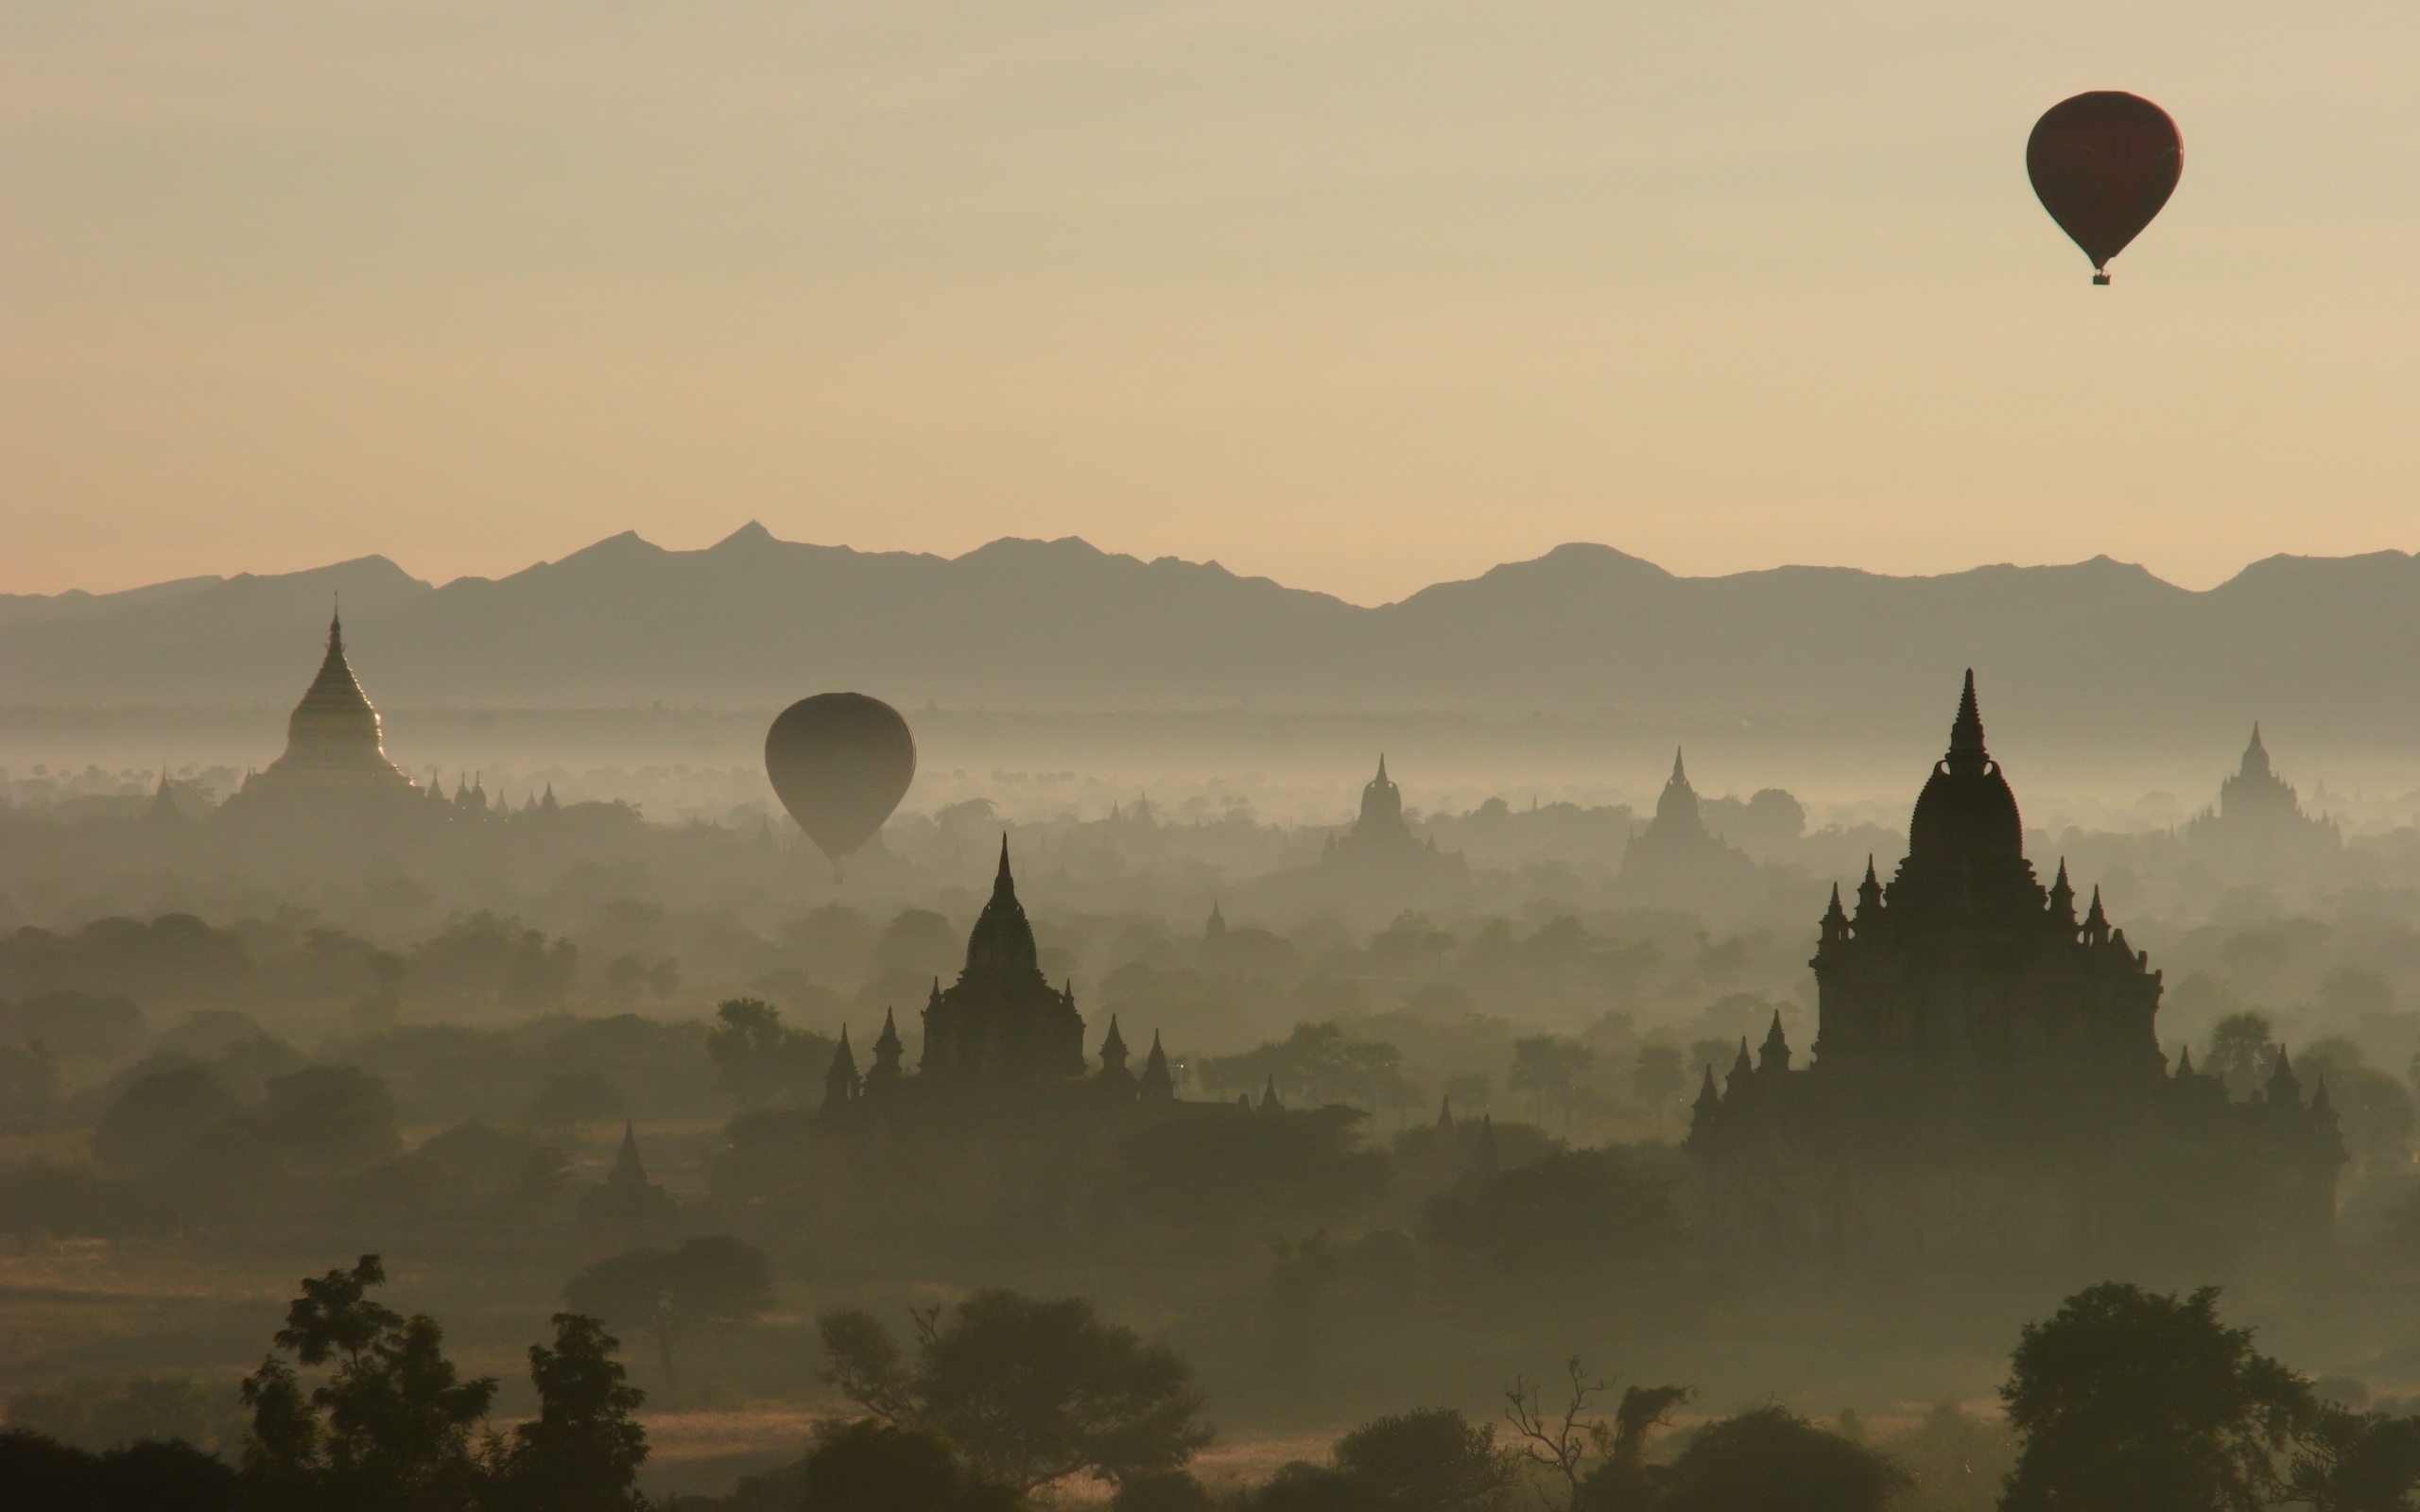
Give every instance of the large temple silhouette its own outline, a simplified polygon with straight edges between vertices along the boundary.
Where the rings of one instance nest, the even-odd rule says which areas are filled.
[[[2047,889],[2024,853],[2020,811],[2004,773],[1988,752],[1970,671],[1945,752],[1926,782],[1910,817],[1908,854],[1887,885],[1869,864],[1851,913],[1835,886],[1813,959],[1821,1016],[1810,1065],[1795,1069],[1778,1015],[1754,1057],[1745,1041],[1720,1088],[1708,1067],[1687,1140],[1697,1225],[1713,1243],[1737,1254],[1841,1263],[1880,1260],[2176,1256],[2326,1241],[2343,1151],[2324,1081],[2307,1103],[2286,1055],[2256,1101],[2234,1103],[2221,1080],[2193,1072],[2187,1052],[2171,1074],[2154,1033],[2162,977],[2109,920],[2097,888],[2081,919],[2064,862]]]

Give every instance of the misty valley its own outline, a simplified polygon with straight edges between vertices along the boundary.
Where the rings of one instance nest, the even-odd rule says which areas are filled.
[[[1780,748],[1766,785],[1702,793],[1683,750],[1634,802],[1584,788],[1476,795],[1468,747],[1425,806],[1421,726],[1327,793],[1267,772],[1319,765],[1301,749],[1215,753],[1151,793],[1114,767],[1011,772],[968,725],[935,770],[888,704],[804,702],[762,766],[654,766],[625,793],[579,748],[515,734],[517,766],[407,773],[334,624],[274,762],[145,770],[29,763],[0,775],[0,1360],[12,1479],[60,1506],[909,1508],[1108,1503],[1123,1509],[2055,1507],[2113,1478],[2143,1505],[2399,1506],[2420,1476],[2419,836],[2410,800],[2372,796],[2338,816],[2300,793],[2256,727],[2196,804],[2059,799],[2055,833],[2024,817],[1984,681],[1940,688],[1936,722],[1880,791],[1794,796]],[[857,810],[846,799],[855,761],[886,764]]]

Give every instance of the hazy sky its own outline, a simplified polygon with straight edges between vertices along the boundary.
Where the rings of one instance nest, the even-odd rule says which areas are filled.
[[[2112,554],[2200,587],[2263,555],[2420,547],[2420,6],[2393,3],[1370,3],[701,0],[0,1],[0,592],[120,587],[186,573],[284,570],[378,551],[423,576],[504,573],[629,527],[671,547],[707,544],[752,516],[786,539],[958,553],[996,536],[1080,534],[1107,549],[1202,558],[1369,602],[1573,540],[1601,541],[1691,574],[1811,560],[1905,572]],[[2180,120],[2187,167],[2172,203],[2100,288],[2026,186],[2021,149],[2042,109],[2090,87],[2142,92]]]

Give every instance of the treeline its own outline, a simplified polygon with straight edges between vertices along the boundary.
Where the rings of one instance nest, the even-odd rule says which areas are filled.
[[[665,1512],[1015,1512],[1085,1481],[1106,1487],[1114,1512],[2239,1512],[2291,1505],[2318,1512],[2401,1512],[2420,1488],[2420,1417],[2333,1401],[2219,1316],[2214,1288],[2181,1297],[2112,1282],[2086,1289],[2023,1331],[2000,1393],[2004,1429],[1942,1408],[1911,1432],[1876,1443],[1849,1417],[1823,1425],[1772,1403],[1683,1421],[1694,1393],[1679,1384],[1615,1386],[1575,1360],[1552,1385],[1513,1378],[1493,1419],[1438,1406],[1387,1414],[1340,1435],[1322,1459],[1291,1461],[1256,1484],[1197,1477],[1195,1457],[1216,1438],[1185,1360],[1076,1299],[1040,1299],[998,1289],[908,1313],[907,1337],[862,1310],[826,1311],[818,1321],[829,1384],[849,1406],[819,1426],[803,1458],[721,1496],[675,1498]],[[527,1350],[536,1413],[510,1425],[491,1419],[498,1382],[461,1375],[434,1317],[398,1313],[373,1298],[384,1267],[371,1256],[303,1281],[269,1352],[239,1388],[248,1421],[232,1458],[170,1440],[80,1450],[19,1427],[0,1435],[0,1507],[95,1512],[639,1512],[647,1437],[614,1338],[595,1316],[557,1314],[552,1340]]]

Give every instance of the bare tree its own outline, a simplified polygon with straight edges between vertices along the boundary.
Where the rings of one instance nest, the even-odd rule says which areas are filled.
[[[1576,1355],[1565,1363],[1568,1389],[1564,1407],[1558,1413],[1544,1407],[1540,1387],[1516,1375],[1505,1389],[1505,1418],[1514,1430],[1518,1453],[1561,1476],[1567,1485],[1563,1506],[1567,1510],[1575,1504],[1587,1460],[1603,1452],[1604,1431],[1600,1422],[1585,1421],[1590,1399],[1611,1389],[1611,1382],[1590,1376]]]
[[[1564,1512],[1576,1506],[1592,1460],[1599,1461],[1598,1473],[1611,1471],[1641,1490],[1651,1475],[1644,1460],[1649,1435],[1693,1394],[1684,1386],[1629,1387],[1624,1390],[1610,1421],[1589,1411],[1592,1400],[1612,1389],[1613,1382],[1590,1375],[1580,1359],[1573,1356],[1565,1365],[1566,1386],[1561,1409],[1547,1408],[1539,1386],[1517,1375],[1505,1390],[1505,1418],[1513,1430],[1519,1453],[1564,1480]],[[1629,1504],[1616,1487],[1617,1504]]]

